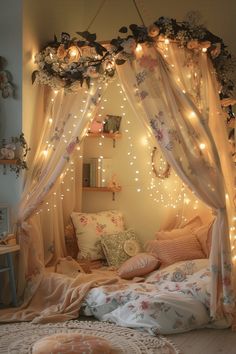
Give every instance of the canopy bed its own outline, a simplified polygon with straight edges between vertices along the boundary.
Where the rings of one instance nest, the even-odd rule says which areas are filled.
[[[107,320],[129,327],[145,329],[154,334],[188,330],[206,326],[216,320],[224,319],[227,327],[231,322],[234,309],[235,288],[233,284],[235,257],[235,172],[229,149],[222,107],[220,98],[230,97],[232,84],[218,68],[230,58],[223,41],[202,27],[161,17],[150,27],[131,25],[129,36],[127,27],[121,27],[119,37],[106,46],[96,42],[96,35],[87,31],[79,33],[83,40],[73,39],[65,32],[36,56],[38,70],[33,73],[33,80],[50,88],[45,88],[46,110],[44,123],[35,157],[26,179],[18,217],[18,238],[21,250],[18,278],[18,293],[24,301],[19,309],[0,311],[0,321],[26,321],[43,322],[76,318],[81,308],[84,314],[94,315],[101,320]],[[141,261],[131,260],[149,266],[148,271],[122,277],[122,263],[130,259],[136,241],[132,231],[125,230],[121,216],[113,211],[100,215],[81,215],[76,197],[78,185],[75,181],[81,163],[78,152],[82,149],[82,141],[95,117],[103,95],[114,75],[118,76],[123,91],[136,116],[155,139],[167,161],[189,188],[214,211],[215,216],[212,225],[183,225],[180,229],[181,238],[168,236],[166,240],[157,238],[144,249],[136,249],[134,255],[141,255]],[[114,271],[85,274],[75,267],[69,277],[45,271],[45,265],[54,264],[58,258],[67,255],[64,230],[71,216],[76,232],[79,252],[85,260],[87,253],[94,262],[106,256],[108,264],[119,268],[119,272]],[[111,256],[113,248],[118,249],[117,239],[121,242],[129,240],[128,246],[131,254],[117,263]],[[84,231],[85,239],[81,235],[81,227],[90,227],[96,218],[96,225],[105,225],[106,232],[100,232],[99,244],[95,244],[93,231]],[[181,256],[174,254],[180,244],[186,255]],[[212,235],[211,247],[206,246],[210,230]],[[162,263],[162,270],[156,270],[159,265],[160,258]],[[171,263],[164,262],[171,258]],[[90,246],[85,245],[89,240]]]

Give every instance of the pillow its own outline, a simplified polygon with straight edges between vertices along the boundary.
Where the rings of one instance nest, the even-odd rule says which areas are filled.
[[[122,213],[118,211],[112,210],[114,211],[106,211],[95,213],[88,213],[72,212],[71,216],[73,224],[75,228],[76,232],[77,243],[79,248],[78,258],[90,258],[90,260],[104,259],[105,257],[102,251],[100,240],[101,240],[101,236],[112,234],[123,231],[124,229],[124,223]]]
[[[32,350],[32,354],[67,354],[71,353],[86,354],[92,353],[101,354],[109,354],[114,353],[111,344],[105,339],[99,336],[85,335],[81,333],[57,333],[52,335],[46,336],[36,341],[33,345]]]
[[[197,216],[192,219],[186,224],[181,228],[174,229],[170,231],[166,231],[162,230],[157,232],[155,235],[157,240],[173,239],[184,236],[189,232],[191,233],[193,230],[203,225],[199,216]]]
[[[194,230],[194,233],[196,236],[201,245],[204,252],[207,258],[209,257],[211,248],[212,232],[212,227],[213,223],[211,220],[211,223],[200,227],[199,228]]]
[[[133,256],[140,252],[141,248],[140,244],[133,230],[127,230],[122,232],[110,235],[105,235],[101,237],[101,242],[103,251],[106,257],[107,261],[110,266],[118,267],[124,262],[132,256]]]
[[[149,283],[157,283],[161,281],[183,281],[188,280],[189,276],[194,274],[198,272],[200,270],[207,268],[209,265],[209,260],[204,258],[205,259],[197,259],[185,261],[181,261],[174,264],[172,264],[162,269],[157,270],[148,275],[145,281],[145,282]],[[179,273],[183,274],[182,275],[182,279],[176,279],[176,275]]]
[[[163,267],[174,263],[180,261],[205,258],[205,255],[201,247],[201,245],[196,236],[192,234],[187,235],[183,236],[176,239],[164,240],[155,240],[149,241],[146,245],[146,251],[155,255],[161,262]]]
[[[145,275],[153,271],[154,270],[158,269],[161,263],[160,262],[155,256],[147,253],[140,253],[130,258],[130,259],[124,262],[118,270],[118,274],[121,278],[126,279],[131,279],[135,277],[140,277]]]

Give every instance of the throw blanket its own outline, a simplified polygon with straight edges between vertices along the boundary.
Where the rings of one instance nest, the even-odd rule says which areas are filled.
[[[93,274],[89,274],[81,273],[74,279],[64,275],[55,273],[45,273],[36,292],[29,303],[25,304],[19,308],[15,308],[0,310],[0,321],[3,322],[29,321],[33,320],[33,323],[40,323],[66,321],[70,319],[74,319],[78,317],[80,308],[84,298],[91,288],[104,285],[128,282],[121,279],[113,271],[97,271]]]

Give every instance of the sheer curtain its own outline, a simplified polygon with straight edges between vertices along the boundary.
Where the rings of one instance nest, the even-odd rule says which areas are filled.
[[[212,276],[210,288],[211,296],[211,315],[215,318],[222,315],[222,311],[232,312],[234,304],[234,296],[232,286],[231,252],[230,245],[228,220],[226,208],[226,196],[225,179],[222,171],[220,159],[217,151],[217,147],[209,126],[209,99],[202,100],[204,82],[210,78],[203,75],[215,75],[207,69],[205,73],[195,56],[188,58],[189,53],[182,52],[177,56],[172,55],[172,61],[167,62],[168,56],[163,49],[142,45],[142,49],[136,52],[136,60],[117,68],[120,79],[129,101],[137,115],[146,123],[147,128],[153,132],[167,160],[186,184],[195,192],[197,196],[216,212],[216,217],[213,228],[213,239],[210,260]],[[178,47],[172,47],[173,52],[178,51]],[[220,101],[215,97],[217,108]],[[211,119],[215,118],[211,114]]]
[[[25,182],[24,191],[19,209],[18,222],[18,236],[21,249],[18,276],[18,295],[24,295],[24,304],[28,302],[36,290],[43,276],[45,264],[50,264],[57,258],[66,254],[64,235],[64,228],[72,210],[80,208],[81,166],[82,141],[87,131],[88,126],[95,116],[105,85],[101,85],[97,82],[92,82],[90,89],[82,87],[75,93],[67,93],[63,91],[51,91],[48,97],[44,125],[41,132],[34,132],[40,135],[40,141],[33,161]]]

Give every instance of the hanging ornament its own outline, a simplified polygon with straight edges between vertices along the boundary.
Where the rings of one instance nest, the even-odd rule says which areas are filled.
[[[157,147],[154,147],[152,151],[151,156],[152,170],[155,176],[161,179],[169,178],[170,174],[171,167],[168,162],[165,162],[165,164],[163,168],[162,166],[157,170],[155,166],[156,164],[156,159]]]

